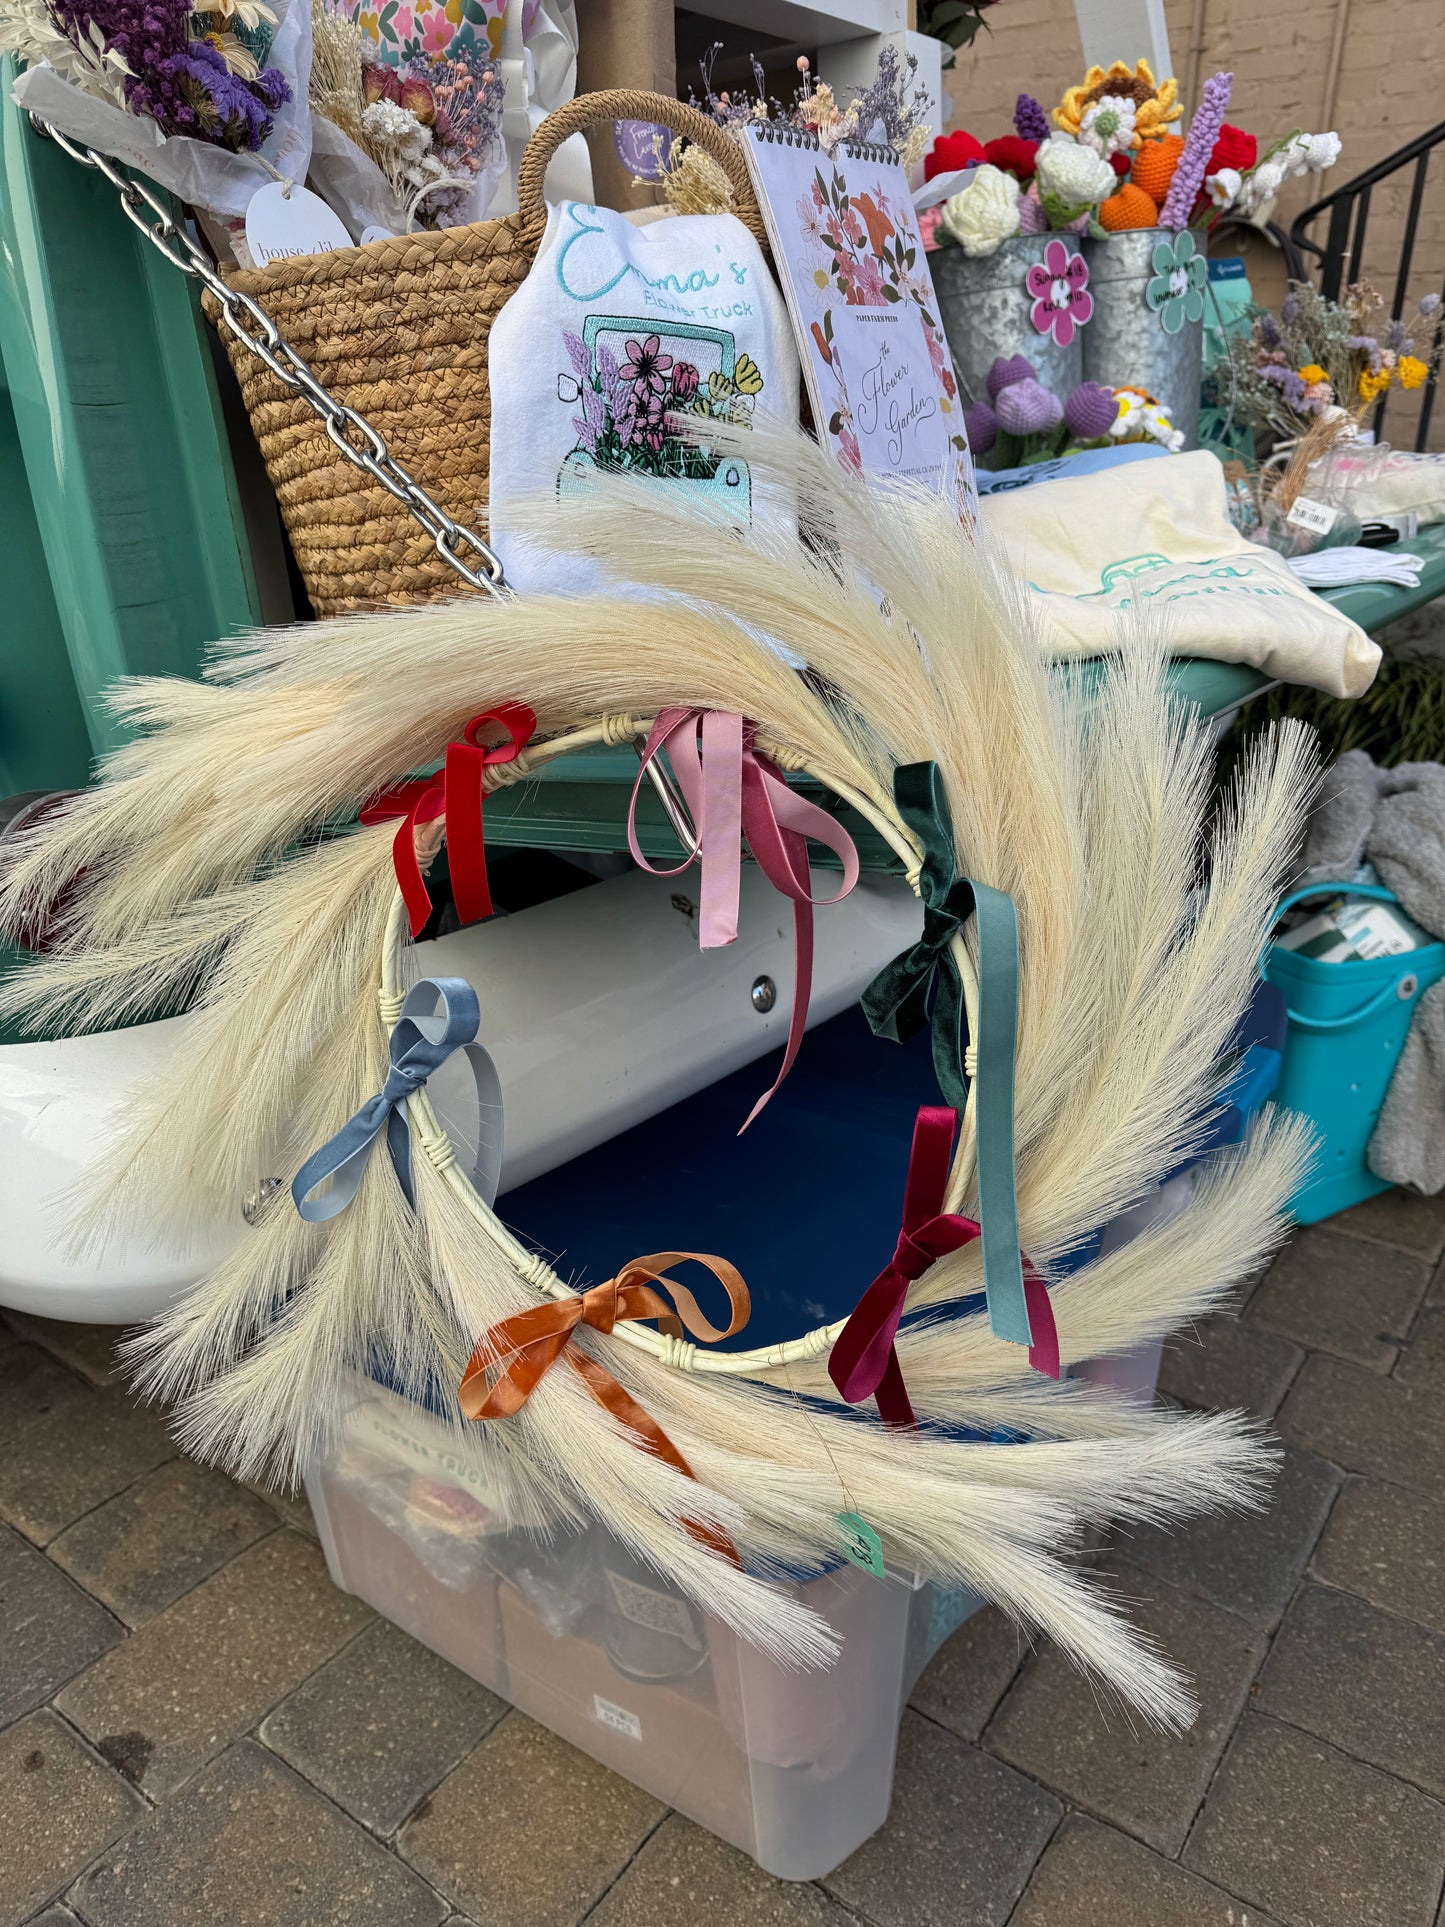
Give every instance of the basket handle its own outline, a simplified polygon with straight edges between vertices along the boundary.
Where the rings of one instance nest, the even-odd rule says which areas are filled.
[[[1313,1033],[1337,1031],[1358,1024],[1392,1003],[1408,1001],[1418,984],[1417,974],[1413,972],[1387,982],[1363,1004],[1345,1014],[1329,1019],[1308,1016],[1287,1006],[1286,1014],[1290,1026]],[[1412,985],[1411,989],[1402,989],[1407,984]]]
[[[600,122],[631,119],[659,123],[699,145],[725,170],[732,188],[737,215],[766,251],[766,234],[740,143],[695,109],[675,99],[642,90],[609,89],[578,96],[549,115],[533,133],[523,153],[518,172],[518,209],[528,234],[539,240],[548,215],[543,190],[547,167],[558,146],[572,134]]]
[[[1342,882],[1323,882],[1293,890],[1281,900],[1274,912],[1275,923],[1296,904],[1311,897],[1341,892],[1392,903],[1398,902],[1394,893],[1384,886]]]

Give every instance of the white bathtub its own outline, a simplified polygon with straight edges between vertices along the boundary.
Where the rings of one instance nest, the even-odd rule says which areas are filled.
[[[417,947],[418,974],[466,976],[478,989],[482,1010],[481,1041],[498,1066],[505,1106],[505,1152],[500,1189],[521,1184],[652,1115],[783,1043],[793,984],[791,908],[752,865],[745,865],[739,939],[723,950],[698,951],[694,891],[635,872]],[[83,1184],[133,1089],[183,1044],[190,1019],[181,1016],[127,1030],[57,1041],[0,1045],[0,1305],[54,1318],[120,1324],[146,1318],[213,1266],[245,1233],[240,1201],[205,1243],[178,1255],[143,1237],[115,1242],[94,1258],[76,1259],[65,1251],[66,1197]],[[900,879],[864,878],[845,901],[819,910],[810,1023],[846,1009],[885,961],[914,939],[922,922],[918,902]],[[468,1133],[463,1059],[431,1081],[438,1107],[465,1137]],[[775,980],[777,1001],[760,1012],[752,990],[761,976]]]

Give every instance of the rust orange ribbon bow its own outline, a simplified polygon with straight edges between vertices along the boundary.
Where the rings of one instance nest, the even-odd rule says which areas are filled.
[[[901,1228],[893,1256],[862,1297],[833,1345],[828,1364],[829,1374],[844,1400],[854,1405],[874,1395],[880,1417],[891,1426],[916,1428],[894,1341],[910,1284],[923,1276],[937,1260],[981,1236],[978,1222],[943,1210],[958,1114],[952,1108],[924,1106],[917,1113],[907,1178]],[[1047,1288],[1036,1270],[1024,1261],[1024,1287],[1032,1337],[1029,1358],[1034,1369],[1057,1380],[1060,1370],[1058,1339]]]
[[[443,771],[395,785],[372,797],[360,812],[360,822],[369,825],[402,816],[393,844],[393,859],[413,938],[418,938],[433,909],[417,853],[417,828],[445,816],[453,894],[459,918],[464,926],[492,915],[483,836],[484,770],[489,766],[512,762],[525,747],[536,727],[535,713],[521,702],[508,702],[472,717],[464,727],[462,741],[448,743]],[[504,730],[506,739],[498,744],[481,741],[483,732],[493,734]]]
[[[483,1421],[512,1416],[523,1406],[551,1367],[564,1357],[597,1402],[632,1431],[643,1448],[691,1480],[696,1475],[661,1427],[604,1366],[571,1340],[579,1324],[606,1334],[622,1321],[655,1319],[663,1332],[680,1338],[684,1327],[693,1337],[710,1343],[733,1335],[745,1325],[750,1314],[749,1290],[736,1268],[721,1258],[702,1253],[666,1252],[635,1258],[613,1278],[580,1294],[531,1307],[492,1326],[476,1347],[459,1387],[459,1404],[467,1419]],[[728,1295],[731,1317],[725,1330],[707,1320],[690,1289],[664,1274],[670,1266],[690,1261],[710,1269]],[[684,1520],[685,1528],[696,1541],[739,1565],[737,1551],[726,1534],[695,1520]]]

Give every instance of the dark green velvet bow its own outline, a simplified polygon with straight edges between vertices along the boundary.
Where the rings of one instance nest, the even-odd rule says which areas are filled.
[[[894,775],[894,796],[899,813],[923,849],[920,892],[924,906],[924,926],[919,940],[884,966],[863,992],[861,1003],[874,1035],[904,1043],[927,1026],[929,991],[937,981],[932,1024],[932,1053],[936,1078],[946,1101],[962,1115],[968,1091],[963,1069],[967,1024],[962,985],[949,943],[975,909],[972,882],[956,874],[951,821],[939,767],[932,761],[898,767]]]

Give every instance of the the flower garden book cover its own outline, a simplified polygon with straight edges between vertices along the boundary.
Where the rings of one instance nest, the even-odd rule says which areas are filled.
[[[840,143],[829,149],[797,131],[760,122],[746,129],[744,145],[794,327],[819,436],[844,466],[867,475],[895,473],[949,490],[965,513],[976,509],[976,493],[958,388],[903,168],[888,148]]]

